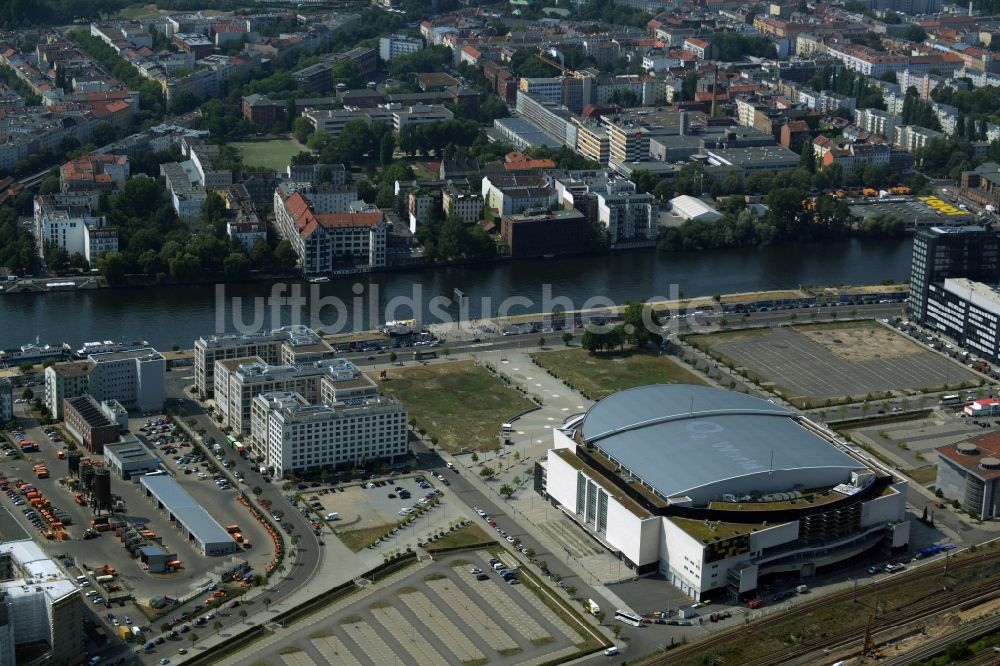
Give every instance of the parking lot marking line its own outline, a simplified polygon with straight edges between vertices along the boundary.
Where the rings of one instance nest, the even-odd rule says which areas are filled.
[[[394,651],[389,647],[374,628],[366,622],[362,622],[343,625],[350,636],[375,664],[391,664],[400,663],[401,661]]]
[[[477,581],[473,575],[464,567],[457,566],[452,569],[457,573],[460,579],[466,583],[485,600],[488,606],[497,612],[517,631],[528,640],[532,642],[552,638],[551,634],[546,631],[509,596],[505,591],[500,589],[499,585],[510,588],[506,583],[499,583],[495,578],[491,577],[490,581]]]
[[[297,652],[293,653],[280,655],[282,660],[288,666],[316,666],[316,662],[307,654],[304,652]]]
[[[551,627],[563,634],[570,641],[575,643],[580,641],[579,634],[568,625],[546,605],[532,592],[526,589],[524,585],[515,586],[516,592],[537,610]]]
[[[446,616],[441,612],[433,612],[438,609],[422,591],[417,591],[400,595],[400,599],[423,624],[440,639],[459,661],[464,662],[479,660],[485,658],[485,654],[477,648],[473,642]]]
[[[331,635],[329,636],[311,639],[312,644],[328,664],[338,664],[342,666],[362,666],[361,662],[353,655],[339,637]]]
[[[416,664],[442,664],[446,663],[445,659],[415,627],[394,607],[371,608],[372,615],[383,627],[414,659]]]
[[[541,664],[558,662],[558,660],[576,653],[578,649],[574,646],[569,646],[561,649],[526,660],[519,662],[519,666],[537,666]]]
[[[519,647],[513,639],[497,625],[495,621],[491,618],[450,579],[424,581],[424,583],[455,612],[471,630],[479,634],[492,649],[498,652]]]

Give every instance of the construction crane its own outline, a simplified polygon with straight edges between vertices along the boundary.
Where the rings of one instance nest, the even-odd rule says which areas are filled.
[[[870,611],[867,617],[862,654],[862,660],[867,659],[880,659],[884,656],[878,650],[871,633],[873,615]]]
[[[556,61],[540,53],[537,56],[541,61],[557,69],[565,75],[579,78],[586,76],[585,74],[568,68]]]

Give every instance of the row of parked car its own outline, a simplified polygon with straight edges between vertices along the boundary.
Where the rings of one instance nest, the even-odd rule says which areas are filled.
[[[517,577],[517,570],[509,568],[498,559],[494,557],[489,560],[490,567],[509,585],[518,585],[520,582]],[[482,568],[474,567],[469,570],[479,581],[489,580],[490,576],[481,569]]]

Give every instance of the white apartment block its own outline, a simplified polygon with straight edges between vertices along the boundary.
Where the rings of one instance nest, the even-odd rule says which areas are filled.
[[[99,402],[114,400],[126,407],[144,412],[158,412],[162,410],[165,400],[165,383],[166,359],[154,349],[146,347],[138,349],[89,354],[86,360],[57,363],[45,369],[45,403],[54,419],[63,418],[63,404],[65,399],[89,394]]]
[[[912,153],[924,147],[936,138],[944,138],[945,134],[923,127],[910,125],[908,126],[899,126],[895,127],[893,142],[896,146]]]
[[[878,134],[890,140],[894,137],[896,127],[902,124],[902,117],[882,110],[868,108],[855,110],[855,124],[861,129],[867,132]]]
[[[223,419],[223,424],[232,428],[235,433],[243,435],[250,433],[251,401],[259,394],[274,392],[290,392],[299,394],[310,403],[334,402],[374,396],[378,394],[375,382],[359,371],[352,363],[342,358],[322,360],[302,365],[270,365],[258,357],[217,361],[214,376],[214,391],[216,406]]]
[[[86,362],[80,362],[57,363],[50,366],[44,370],[45,391],[44,400],[51,416],[57,420],[63,418],[63,407],[65,399],[90,393],[90,376],[93,371],[93,365]]]
[[[563,79],[560,77],[524,77],[519,80],[518,87],[520,91],[537,95],[541,98],[550,103],[558,105],[562,104],[563,100]]]
[[[108,252],[114,252],[118,250],[118,228],[108,227],[97,228],[89,226],[85,228],[84,243],[84,256],[92,268],[96,266],[97,259],[102,255]]]
[[[483,217],[484,201],[481,193],[463,191],[453,186],[449,186],[443,189],[442,198],[442,205],[446,215],[459,217],[467,224],[473,224]]]
[[[337,137],[347,123],[353,120],[360,120],[366,123],[384,122],[392,127],[397,135],[402,127],[440,121],[451,120],[454,116],[452,112],[442,105],[420,105],[406,106],[396,103],[383,105],[376,108],[348,108],[327,110],[305,109],[302,115],[310,121],[316,131],[323,132],[333,139]]]
[[[313,330],[301,325],[297,325],[246,335],[217,335],[199,338],[194,342],[195,358],[195,384],[201,396],[210,397],[214,394],[214,373],[216,361],[255,357],[259,357],[267,364],[301,364],[332,357],[334,352],[331,346],[320,338]]]
[[[416,105],[405,107],[394,103],[388,107],[392,114],[392,124],[393,130],[397,135],[403,127],[451,120],[455,117],[451,111],[442,105]]]
[[[612,178],[607,181],[603,191],[596,191],[598,206],[598,220],[608,233],[610,246],[614,248],[633,243],[654,240],[657,231],[659,210],[655,197],[648,193],[638,193],[633,182],[618,178]]]
[[[137,409],[143,412],[158,412],[162,410],[165,400],[165,383],[166,361],[162,354],[150,348],[88,355],[87,362],[93,365],[93,370],[90,375],[90,394],[99,401],[116,400],[126,407]]]
[[[415,53],[424,48],[424,43],[422,39],[410,37],[398,34],[393,34],[379,39],[379,54],[382,61],[389,62],[400,56]]]
[[[266,224],[259,222],[237,222],[227,221],[227,235],[233,240],[237,241],[249,256],[259,239],[266,241],[267,237]]]
[[[359,200],[356,184],[328,184],[316,185],[306,182],[284,181],[276,189],[276,194],[280,192],[281,198],[285,199],[297,192],[301,194],[309,204],[314,213],[321,214],[345,213],[350,211],[352,203]]]
[[[638,193],[633,182],[616,176],[606,170],[576,170],[554,177],[553,184],[558,201],[562,206],[575,208],[582,211],[596,210],[596,221],[600,223],[608,233],[611,247],[627,247],[636,243],[646,244],[654,238],[657,230],[659,207],[655,197],[647,193]],[[587,203],[588,198],[595,203]]]
[[[15,647],[46,644],[49,648],[43,658],[39,655],[39,661],[56,664],[75,663],[85,652],[83,622],[88,613],[85,608],[81,591],[63,570],[32,540],[5,541],[0,547],[0,602],[4,607],[3,620],[0,624],[0,664],[15,664]]]
[[[407,410],[396,398],[375,395],[329,403],[312,404],[299,394],[290,392],[258,394],[253,400],[251,411],[251,443],[264,454],[263,464],[273,469],[276,474],[328,467],[353,465],[361,468],[373,460],[387,460],[391,462],[407,453]]]
[[[850,44],[846,44],[842,46],[829,46],[827,54],[842,61],[847,69],[859,72],[874,78],[878,78],[889,71],[899,72],[910,67],[910,59],[907,55],[884,54],[878,54]]]

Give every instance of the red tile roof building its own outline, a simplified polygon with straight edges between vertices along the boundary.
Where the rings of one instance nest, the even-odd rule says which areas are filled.
[[[127,157],[119,155],[100,155],[90,154],[67,162],[60,167],[60,189],[62,193],[83,192],[90,192],[113,193],[124,187],[124,183],[129,177],[129,165]]]
[[[328,274],[336,270],[356,268],[360,265],[370,268],[380,268],[386,265],[387,226],[381,211],[372,211],[326,214],[316,214],[303,195],[297,192],[284,197],[280,188],[275,191],[274,207],[276,224],[283,238],[288,240],[299,257],[303,274],[310,275]]]

